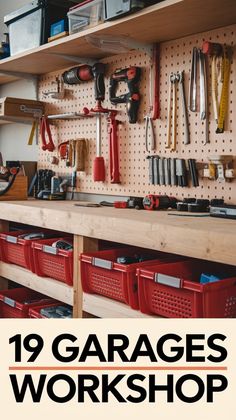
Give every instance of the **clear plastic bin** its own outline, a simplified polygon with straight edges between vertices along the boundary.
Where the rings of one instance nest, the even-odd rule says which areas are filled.
[[[104,21],[103,6],[103,0],[88,0],[70,9],[67,15],[69,23],[69,33],[72,34],[83,30],[89,27],[96,26]]]

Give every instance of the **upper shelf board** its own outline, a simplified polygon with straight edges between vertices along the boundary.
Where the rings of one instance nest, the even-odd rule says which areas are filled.
[[[12,74],[6,75],[1,72],[17,72],[35,75],[45,74],[65,68],[77,63],[76,59],[69,61],[62,55],[67,55],[77,57],[85,57],[95,59],[99,59],[113,54],[104,52],[88,43],[86,39],[87,35],[102,35],[125,36],[133,39],[139,42],[145,42],[149,43],[166,41],[213,29],[230,25],[236,23],[236,4],[235,0],[194,0],[166,0],[155,5],[121,19],[111,22],[106,22],[97,26],[41,46],[39,47],[0,61],[0,83],[1,84],[16,80],[17,76]]]

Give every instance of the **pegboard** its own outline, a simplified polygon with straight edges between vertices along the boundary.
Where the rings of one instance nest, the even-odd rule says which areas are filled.
[[[89,143],[89,149],[86,173],[79,172],[77,182],[77,192],[130,196],[143,196],[149,194],[168,194],[179,198],[184,197],[209,198],[222,197],[228,202],[236,202],[236,196],[235,181],[222,183],[205,179],[200,179],[200,187],[188,187],[154,186],[149,184],[148,163],[145,145],[145,127],[144,116],[148,113],[149,101],[149,74],[150,58],[145,52],[133,51],[129,53],[110,57],[102,61],[107,64],[106,91],[106,98],[102,106],[112,108],[108,98],[109,75],[119,68],[123,68],[133,65],[142,67],[142,76],[140,86],[140,91],[142,98],[139,113],[139,121],[135,124],[129,124],[124,104],[119,105],[115,108],[120,111],[117,118],[122,121],[118,129],[121,184],[109,184],[109,156],[107,126],[106,118],[102,117],[102,154],[106,162],[106,183],[93,183],[92,166],[96,151],[96,118],[61,121],[57,120],[52,127],[54,141],[56,145],[69,139],[86,138]],[[209,78],[209,107],[210,111],[209,132],[210,143],[204,146],[204,123],[200,121],[199,113],[189,113],[190,145],[184,145],[184,137],[183,132],[184,122],[180,110],[180,92],[177,93],[177,147],[175,153],[165,148],[167,140],[167,119],[169,76],[171,72],[185,71],[185,89],[187,98],[193,46],[200,48],[204,40],[225,44],[234,47],[236,35],[236,24],[228,27],[168,42],[161,43],[160,80],[160,105],[161,111],[160,120],[153,121],[156,137],[156,150],[152,153],[162,157],[193,158],[200,162],[208,162],[208,156],[221,154],[236,156],[236,120],[233,116],[236,108],[236,64],[234,48],[231,62],[228,115],[227,113],[226,131],[222,134],[215,134],[216,125],[213,117]],[[53,87],[52,83],[60,73],[52,73],[42,77],[39,84],[39,99],[47,102],[46,109],[46,114],[55,114],[69,112],[81,112],[84,107],[91,108],[95,106],[94,91],[93,81],[72,86],[66,85],[66,95],[64,100],[45,99],[43,92],[51,91]],[[60,175],[71,173],[63,161],[57,166],[51,165],[50,160],[52,153],[43,152],[40,146],[39,159],[39,167],[52,169]]]

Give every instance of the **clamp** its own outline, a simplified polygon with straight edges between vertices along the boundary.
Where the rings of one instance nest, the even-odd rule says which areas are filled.
[[[42,140],[42,150],[45,151],[53,152],[55,150],[55,146],[52,139],[52,136],[48,120],[46,116],[44,116],[41,118],[40,125],[40,132]],[[48,144],[46,141],[46,135],[48,138]]]

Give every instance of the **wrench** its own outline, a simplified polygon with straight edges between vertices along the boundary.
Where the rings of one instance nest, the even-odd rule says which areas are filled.
[[[182,107],[184,120],[185,132],[185,138],[184,143],[185,145],[190,144],[190,136],[189,127],[188,112],[187,108],[185,92],[184,83],[184,71],[180,71],[182,72],[177,72],[176,77],[178,81],[180,84],[181,97],[182,103]]]
[[[168,102],[168,119],[167,140],[167,144],[166,148],[172,150],[172,151],[176,150],[176,83],[177,81],[176,74],[172,73],[170,75],[169,93]],[[171,122],[171,113],[172,115],[172,125]]]

